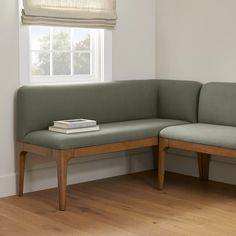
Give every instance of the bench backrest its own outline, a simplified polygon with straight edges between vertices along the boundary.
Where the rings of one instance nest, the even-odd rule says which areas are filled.
[[[16,120],[17,136],[17,141],[23,141],[24,136],[31,131],[46,129],[56,120],[79,118],[95,119],[99,123],[115,122],[132,120],[156,118],[178,119],[196,123],[197,118],[198,100],[199,92],[201,87],[201,83],[190,81],[152,80],[133,80],[131,81],[120,81],[104,83],[73,85],[62,85],[28,86],[24,86],[18,90],[17,99],[17,116]]]
[[[236,83],[227,83],[213,82],[204,85],[202,89],[200,94],[199,109],[199,122],[204,123],[217,124],[221,125],[236,126]]]
[[[197,122],[198,110],[198,105],[200,90],[202,85],[198,82],[192,81],[170,80],[160,80],[158,85],[159,89],[158,96],[158,117],[161,118],[176,119],[183,120],[191,122]]]
[[[157,118],[157,90],[157,80],[137,80],[135,81],[122,81],[91,84],[69,85],[62,85],[28,86],[24,86],[18,90],[17,99],[17,116],[16,120],[17,134],[17,140],[22,142],[24,135],[32,131],[46,129],[52,124],[52,121],[66,119],[81,118],[94,119],[98,121],[98,123],[115,122],[151,118]]]

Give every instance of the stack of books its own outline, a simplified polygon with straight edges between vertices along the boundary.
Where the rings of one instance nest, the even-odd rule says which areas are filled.
[[[98,126],[96,121],[95,120],[81,119],[71,119],[73,120],[68,120],[54,121],[54,125],[53,126],[49,126],[49,131],[57,132],[67,134],[79,133],[84,132],[97,131],[99,130],[99,126]]]

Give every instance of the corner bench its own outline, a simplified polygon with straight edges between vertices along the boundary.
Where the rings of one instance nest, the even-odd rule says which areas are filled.
[[[161,130],[169,126],[180,125],[197,122],[197,114],[198,98],[201,87],[200,83],[192,81],[145,80],[138,81],[123,81],[104,83],[78,85],[44,86],[25,86],[19,89],[17,94],[16,115],[16,131],[18,170],[18,192],[19,196],[23,196],[23,190],[25,163],[27,153],[31,153],[51,158],[57,162],[58,183],[59,197],[59,210],[65,210],[66,206],[67,167],[69,159],[85,156],[126,150],[144,147],[153,147],[155,156],[157,156],[158,137]],[[73,118],[82,118],[95,119],[101,127],[100,131],[67,135],[48,131],[47,128],[56,120],[71,119]]]

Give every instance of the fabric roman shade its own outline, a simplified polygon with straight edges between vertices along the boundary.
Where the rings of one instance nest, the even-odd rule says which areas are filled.
[[[22,21],[23,24],[36,25],[63,26],[75,27],[98,28],[104,28],[113,29],[116,23],[116,0],[23,0]]]

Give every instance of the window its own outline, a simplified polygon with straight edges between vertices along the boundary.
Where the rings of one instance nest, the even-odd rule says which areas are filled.
[[[24,26],[20,25],[20,79],[21,85],[30,84],[53,83],[95,82],[111,80],[112,74],[112,33],[108,30],[98,29],[59,27],[37,26]]]
[[[82,5],[78,5],[74,0],[65,1],[69,8],[64,8],[61,14],[61,1],[43,1],[19,0],[19,12],[19,38],[20,84],[57,83],[107,81],[112,80],[112,31],[108,29],[114,29],[116,18],[115,0],[109,1],[109,3],[105,0],[96,1],[96,4],[90,5],[90,1],[81,1]],[[76,13],[72,18],[67,15],[72,13],[71,9],[74,9]],[[93,27],[91,26],[104,28],[103,29],[79,28],[80,27]],[[50,25],[54,25],[54,27],[47,26],[47,21]],[[101,12],[97,13],[101,7]],[[86,4],[89,4],[89,9]]]
[[[86,81],[95,81],[99,80],[99,70],[100,64],[98,47],[100,42],[99,37],[103,30],[90,29],[74,28],[46,27],[38,26],[31,26],[29,31],[30,35],[30,81],[33,83],[41,82]]]

